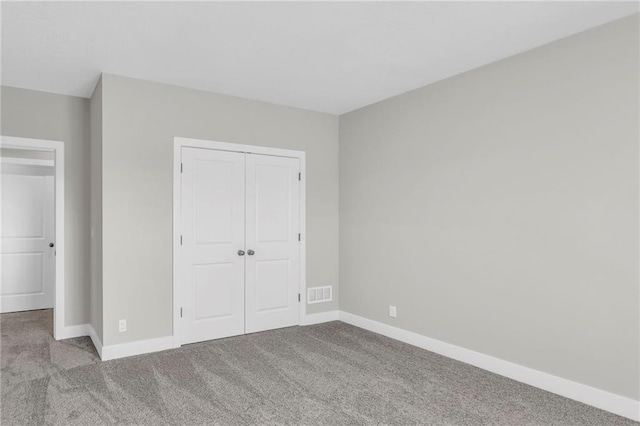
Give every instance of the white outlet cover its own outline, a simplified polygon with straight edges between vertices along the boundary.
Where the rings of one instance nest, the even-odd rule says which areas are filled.
[[[119,320],[119,332],[125,332],[126,330],[126,320],[122,319],[124,320]]]
[[[396,318],[397,316],[397,311],[395,306],[390,305],[389,308],[389,313],[390,317]]]

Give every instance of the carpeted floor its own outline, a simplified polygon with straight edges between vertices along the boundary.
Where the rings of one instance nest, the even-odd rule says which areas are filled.
[[[55,342],[51,336],[52,310],[1,315],[1,422],[3,426],[34,424],[77,424],[81,425],[120,424],[256,425],[277,424],[302,425],[330,424],[337,425],[381,424],[398,425],[638,425],[631,421],[596,409],[340,322],[304,327],[295,327],[185,346],[179,349],[106,362],[100,362],[89,338],[78,338]]]

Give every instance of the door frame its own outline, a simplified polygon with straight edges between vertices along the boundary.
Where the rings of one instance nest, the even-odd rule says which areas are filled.
[[[299,289],[300,297],[298,319],[298,325],[303,324],[303,320],[306,315],[306,299],[305,295],[306,283],[306,156],[304,151],[299,151],[267,147],[179,137],[174,137],[173,168],[173,348],[181,347],[180,338],[180,315],[181,299],[180,286],[182,274],[180,252],[181,198],[181,148],[196,148],[273,156],[294,158],[299,159],[302,179],[300,187],[300,226],[301,240],[299,246],[300,253]]]
[[[54,319],[53,335],[55,340],[65,339],[65,243],[65,187],[64,142],[60,141],[5,136],[1,136],[0,147],[27,150],[49,151],[54,153],[54,216],[55,240],[56,248],[55,252]]]
[[[34,159],[24,158],[6,157],[0,156],[0,164],[5,165],[29,166],[42,167],[52,167],[56,164],[54,160],[50,160]],[[5,147],[3,143],[3,148]]]

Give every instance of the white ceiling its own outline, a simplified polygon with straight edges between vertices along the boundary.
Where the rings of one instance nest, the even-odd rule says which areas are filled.
[[[241,2],[135,2],[127,3],[81,2],[2,2],[2,85],[89,97],[101,71],[335,114],[346,112],[639,11],[637,2],[580,2],[357,2],[353,3]]]

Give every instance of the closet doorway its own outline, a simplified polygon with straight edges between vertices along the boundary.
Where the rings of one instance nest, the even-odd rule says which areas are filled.
[[[299,152],[176,138],[176,176],[174,183],[174,233],[176,237],[174,248],[174,346],[296,325],[300,325],[301,300],[304,272],[303,218],[304,214],[302,171],[304,164],[304,153]]]

